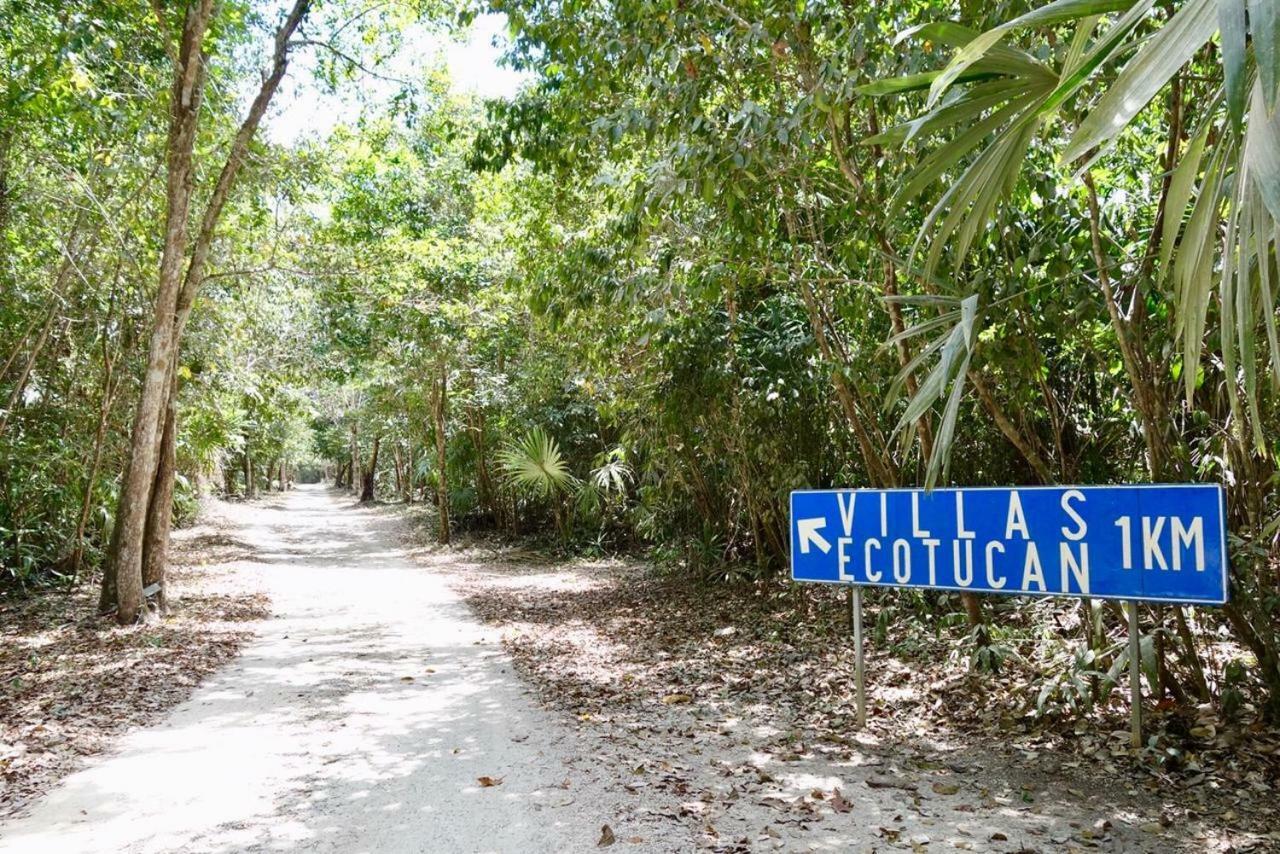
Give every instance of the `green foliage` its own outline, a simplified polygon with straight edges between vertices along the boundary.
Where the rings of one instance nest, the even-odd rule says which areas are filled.
[[[572,492],[579,482],[570,471],[556,441],[540,427],[535,427],[523,436],[509,443],[498,456],[498,461],[510,486],[514,489],[544,498],[552,498]]]
[[[331,134],[286,147],[257,144],[226,218],[180,360],[179,515],[212,483],[239,494],[287,464],[357,489],[367,468],[378,498],[433,502],[443,529],[486,528],[517,537],[555,528],[562,549],[646,550],[670,569],[713,581],[770,576],[787,563],[787,494],[797,487],[1196,480],[1226,483],[1232,532],[1232,611],[1144,613],[1145,659],[1155,684],[1173,677],[1187,695],[1280,708],[1276,532],[1280,525],[1280,334],[1277,329],[1280,158],[1275,3],[1246,0],[1059,0],[1049,3],[948,4],[902,0],[872,4],[613,0],[589,5],[500,0],[514,40],[510,59],[531,75],[518,97],[481,104],[433,74]],[[0,566],[21,584],[62,579],[100,557],[128,436],[159,249],[168,62],[153,9],[115,5],[0,4],[0,57],[6,70],[0,124]],[[1052,662],[1033,692],[1043,715],[1083,711],[1128,654],[1104,639],[1123,620],[1100,611],[1088,652],[1033,611],[1056,640],[1034,654]],[[255,4],[231,4],[219,19],[202,151],[214,149],[234,123],[249,37],[265,16]],[[377,64],[417,12],[444,20],[435,4],[390,4],[334,37],[343,54]],[[956,596],[909,595],[880,611],[937,635],[967,620]],[[977,629],[959,654],[977,671],[1026,666],[1029,654],[999,625]],[[1207,660],[1179,628],[1233,637],[1233,655]],[[316,64],[321,83],[337,88],[363,72],[329,52]],[[316,26],[337,22],[343,4],[322,4]]]

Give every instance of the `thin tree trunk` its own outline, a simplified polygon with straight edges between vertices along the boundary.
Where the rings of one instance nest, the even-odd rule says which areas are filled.
[[[449,502],[447,469],[446,413],[447,403],[447,376],[443,362],[439,362],[437,378],[433,381],[432,400],[432,408],[437,456],[437,507],[439,524],[438,535],[438,543],[447,544],[450,540]]]
[[[103,375],[102,394],[92,456],[86,478],[80,513],[78,519],[71,564],[69,587],[75,587],[83,561],[85,536],[95,490],[97,473],[100,467],[112,406],[120,385],[120,380],[116,378],[115,371],[116,360],[112,358],[108,328],[114,309],[109,312],[103,327]],[[112,304],[114,308],[115,300],[113,291]]]
[[[157,590],[148,597],[154,611],[162,615],[167,612],[166,581],[169,547],[169,536],[172,520],[172,504],[176,463],[176,396],[172,393],[169,397],[150,509],[146,525],[142,576],[144,592],[154,586]]]
[[[1109,260],[1102,247],[1099,203],[1091,174],[1086,170],[1082,178],[1088,192],[1089,221],[1092,251],[1098,271],[1098,279],[1127,375],[1130,382],[1137,410],[1141,418],[1142,432],[1147,448],[1149,474],[1153,482],[1160,482],[1165,475],[1167,453],[1163,423],[1163,408],[1150,369],[1149,359],[1146,352],[1139,348],[1130,335],[1131,328],[1117,300],[1109,270]]]
[[[245,483],[245,500],[252,500],[256,498],[256,492],[255,473],[252,456],[251,447],[246,443],[243,462]]]
[[[1052,484],[1056,482],[1052,472],[1040,452],[1034,439],[1024,434],[1011,420],[995,398],[978,369],[971,368],[967,375],[981,400],[1003,435],[1019,452],[1035,472],[1042,484]]]
[[[405,490],[404,499],[406,503],[412,504],[415,500],[415,467],[414,462],[416,454],[412,438],[407,440],[405,475]]]
[[[481,503],[486,507],[494,520],[494,524],[500,526],[501,522],[502,510],[500,502],[495,500],[495,493],[488,463],[487,444],[485,440],[486,422],[484,414],[482,410],[474,412],[474,418],[469,431],[476,451],[476,473]]]
[[[370,459],[362,473],[360,497],[360,503],[372,503],[375,499],[376,477],[381,437],[376,435],[372,444]]]
[[[356,480],[360,467],[359,440],[358,429],[357,425],[353,423],[350,429],[350,447],[349,476],[347,484],[348,489],[354,492],[357,488],[357,484]]]

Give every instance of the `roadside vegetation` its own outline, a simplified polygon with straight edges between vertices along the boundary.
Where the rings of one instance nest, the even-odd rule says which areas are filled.
[[[838,596],[786,590],[788,493],[795,488],[1196,481],[1226,486],[1231,534],[1231,602],[1220,610],[1144,604],[1140,616],[1146,694],[1190,741],[1152,743],[1160,761],[1220,742],[1219,721],[1244,729],[1280,723],[1280,344],[1276,320],[1280,287],[1280,15],[1270,0],[805,3],[495,1],[485,8],[422,3],[191,3],[0,3],[0,603],[97,584],[101,612],[127,624],[164,615],[169,526],[192,518],[202,491],[244,497],[323,477],[369,501],[428,502],[439,543],[473,532],[533,541],[562,556],[643,555],[686,589],[726,584],[787,602],[786,614],[834,624],[843,612]],[[1013,668],[1021,713],[1065,725],[1119,707],[1126,615],[1118,605],[879,591],[869,597],[875,636],[939,655],[921,636],[943,637],[950,664],[993,686]],[[512,100],[456,94],[442,70],[412,82],[333,131],[279,144],[262,133],[283,80],[305,73],[336,89],[387,78],[382,63],[413,27],[446,33],[485,11],[505,14],[513,40],[509,60],[529,78]]]

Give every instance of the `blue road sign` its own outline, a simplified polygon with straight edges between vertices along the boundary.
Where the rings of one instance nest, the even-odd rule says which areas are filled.
[[[1185,485],[990,488],[796,491],[791,494],[791,566],[795,581],[926,588],[1020,595],[1057,595],[1222,605],[1228,598],[1224,493],[1219,485]]]

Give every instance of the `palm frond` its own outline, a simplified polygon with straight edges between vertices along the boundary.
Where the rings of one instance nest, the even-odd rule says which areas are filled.
[[[937,360],[907,402],[906,407],[894,430],[896,436],[913,427],[940,401],[945,401],[939,429],[934,439],[932,454],[927,462],[925,488],[932,489],[949,468],[951,449],[954,441],[959,409],[978,331],[978,298],[976,294],[952,301],[956,309],[905,330],[899,338],[918,337],[942,326],[947,330],[922,348],[913,360],[904,367],[892,381],[885,405],[890,408],[898,400],[908,378],[936,354]]]
[[[535,427],[522,437],[508,444],[498,455],[498,462],[507,484],[515,490],[528,492],[541,497],[547,497],[572,491],[577,483],[555,440],[542,427]]]

